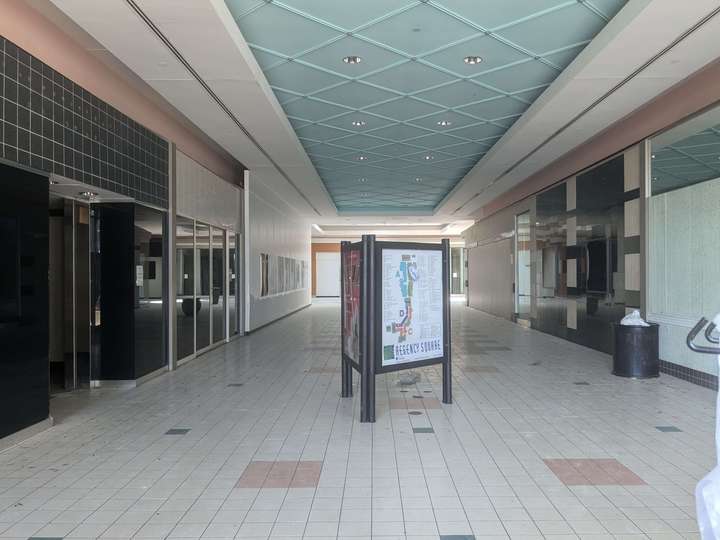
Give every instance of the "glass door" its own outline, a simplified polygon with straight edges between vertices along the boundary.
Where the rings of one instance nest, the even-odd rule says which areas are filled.
[[[530,237],[530,216],[529,212],[516,215],[515,227],[515,312],[518,319],[526,321],[530,319],[531,309],[531,260]]]
[[[239,325],[238,308],[239,304],[238,289],[238,279],[237,270],[239,267],[239,254],[237,248],[239,244],[238,237],[234,232],[230,231],[228,237],[229,246],[228,253],[228,269],[229,273],[228,280],[228,293],[227,297],[229,322],[228,326],[231,337],[239,333]]]
[[[219,343],[225,339],[226,321],[225,276],[225,260],[226,252],[225,231],[217,228],[212,228],[212,264],[211,268],[212,276],[212,343]]]
[[[178,216],[176,220],[176,251],[175,258],[176,280],[176,347],[177,359],[181,360],[193,355],[195,351],[195,327],[196,315],[199,310],[200,302],[195,295],[195,258],[194,221],[189,219]]]
[[[212,304],[211,297],[211,284],[210,227],[200,223],[196,223],[195,230],[195,264],[196,272],[195,287],[197,303],[195,319],[196,323],[196,351],[200,351],[208,347],[211,343],[211,308]]]

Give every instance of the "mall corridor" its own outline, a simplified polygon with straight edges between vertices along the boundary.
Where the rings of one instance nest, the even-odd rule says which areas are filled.
[[[674,378],[627,380],[611,376],[608,356],[473,310],[457,303],[453,305],[454,404],[441,405],[439,366],[420,369],[421,379],[414,386],[399,386],[397,374],[378,376],[376,424],[359,424],[359,397],[339,398],[339,304],[322,302],[209,353],[197,361],[133,389],[79,392],[50,400],[55,426],[0,454],[0,538],[408,538],[453,538],[594,539],[696,539],[693,485],[711,466],[713,392]]]

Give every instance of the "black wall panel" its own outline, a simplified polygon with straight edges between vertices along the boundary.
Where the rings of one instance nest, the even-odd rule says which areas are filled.
[[[49,416],[48,367],[48,184],[47,178],[0,164],[0,438],[44,420]]]

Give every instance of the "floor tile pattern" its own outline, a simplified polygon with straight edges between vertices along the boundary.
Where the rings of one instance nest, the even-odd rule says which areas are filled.
[[[544,459],[545,463],[556,476],[566,485],[645,485],[644,481],[632,471],[614,459]]]
[[[377,376],[377,423],[360,424],[358,377],[354,376],[354,398],[340,399],[340,373],[310,370],[339,367],[339,305],[325,304],[306,309],[226,345],[134,389],[96,388],[51,401],[56,426],[0,454],[0,539],[43,537],[74,539],[334,539],[435,540],[446,537],[516,540],[643,540],[698,539],[693,493],[696,482],[714,466],[714,392],[666,375],[642,381],[612,377],[609,356],[480,313],[460,305],[453,306],[453,405],[441,405],[442,385],[440,366],[422,368],[416,385],[400,386],[398,372]],[[545,460],[615,460],[643,481],[637,485],[565,484]],[[480,357],[468,350],[480,333],[512,351],[490,351]],[[267,474],[259,487],[238,487],[238,481],[260,466]],[[390,404],[408,397],[418,409],[394,408]],[[184,436],[165,436],[174,427],[191,429]],[[682,432],[662,433],[655,426],[676,426]],[[266,487],[266,481],[284,485],[295,466],[289,487]],[[495,366],[498,372],[472,371],[472,366]],[[229,380],[243,387],[227,387]]]

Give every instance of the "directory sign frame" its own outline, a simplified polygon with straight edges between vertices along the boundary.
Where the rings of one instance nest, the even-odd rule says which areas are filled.
[[[360,370],[361,328],[360,322],[363,312],[361,288],[363,287],[362,272],[361,247],[359,243],[355,244],[343,243],[341,247],[341,346],[343,358],[350,362],[356,369]]]
[[[449,251],[445,244],[433,244],[406,242],[375,242],[375,301],[376,309],[375,332],[376,339],[375,348],[375,373],[384,373],[438,364],[450,364],[449,277],[448,269]],[[426,284],[425,295],[439,294],[439,296],[425,301],[423,307],[433,309],[434,313],[417,314],[429,324],[435,326],[434,336],[425,336],[426,339],[410,339],[409,346],[417,348],[416,356],[427,356],[421,359],[388,363],[383,361],[386,348],[392,343],[384,343],[384,338],[392,332],[388,326],[393,324],[392,318],[387,309],[394,312],[391,295],[398,291],[391,292],[385,287],[395,287],[393,280],[399,279],[411,281],[411,276],[402,277],[395,275],[396,269],[397,254],[406,254],[405,263],[413,263],[412,254],[418,255],[426,261],[424,272],[426,276],[419,275],[417,283],[424,278],[441,281]],[[423,353],[421,344],[431,342],[435,348],[439,338],[440,348],[437,354],[428,355]],[[438,264],[437,257],[441,266],[440,275],[428,273],[427,263]],[[406,268],[402,271],[410,273],[410,268]],[[402,314],[412,316],[412,312]],[[434,293],[427,289],[435,289]]]

